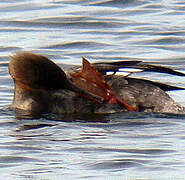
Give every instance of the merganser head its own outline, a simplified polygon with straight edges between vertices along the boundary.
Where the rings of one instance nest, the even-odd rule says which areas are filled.
[[[66,89],[79,93],[98,98],[97,96],[85,91],[85,90],[79,88],[72,83],[67,77],[65,73],[62,69],[49,59],[47,57],[29,52],[19,52],[12,56],[9,65],[9,72],[12,77],[14,81],[15,87],[14,94],[13,107],[20,109],[38,113],[39,112],[43,112],[48,111],[47,107],[51,104],[50,94],[54,91]]]
[[[18,85],[26,86],[27,88],[36,89],[54,90],[63,89],[68,89],[71,84],[67,78],[66,75],[62,69],[53,62],[46,57],[41,55],[35,54],[28,52],[19,52],[13,56],[9,64],[9,70],[10,74],[14,80],[15,84]]]
[[[41,55],[30,53],[32,52],[19,52],[12,56],[9,65],[9,72],[12,77],[14,81],[15,86],[14,93],[13,107],[24,110],[27,110],[33,112],[42,112],[47,111],[48,104],[50,99],[49,98],[49,93],[54,90],[63,89],[70,89],[70,83],[65,74],[63,70],[53,62],[47,58]]]

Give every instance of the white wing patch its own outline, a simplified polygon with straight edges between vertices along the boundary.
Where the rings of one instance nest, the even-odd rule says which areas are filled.
[[[143,70],[142,69],[132,68],[119,68],[116,72],[116,74],[114,71],[110,71],[106,72],[106,75],[114,75],[112,74],[127,76],[131,74],[132,73],[142,72]]]

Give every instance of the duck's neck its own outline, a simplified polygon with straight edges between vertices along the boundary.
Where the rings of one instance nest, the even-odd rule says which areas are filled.
[[[42,113],[46,111],[47,111],[47,109],[49,101],[49,96],[47,91],[40,89],[32,89],[28,86],[23,84],[24,83],[19,82],[15,82],[14,97],[12,106],[15,108],[27,111],[34,113]]]

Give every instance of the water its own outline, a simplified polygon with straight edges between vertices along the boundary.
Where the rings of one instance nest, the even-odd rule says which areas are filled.
[[[46,115],[41,118],[31,119],[19,116],[7,108],[11,103],[13,96],[13,83],[8,72],[9,56],[17,51],[26,50],[40,53],[49,57],[62,66],[64,64],[66,68],[71,64],[80,64],[82,56],[89,58],[93,62],[100,60],[138,59],[168,66],[183,71],[185,63],[185,27],[184,23],[185,17],[185,3],[181,0],[93,0],[89,1],[77,0],[8,0],[0,0],[0,89],[0,169],[1,179],[107,179],[126,179],[130,180],[141,179],[185,179],[184,173],[185,165],[185,119],[183,115],[148,114],[140,113],[121,113],[109,115],[99,115],[67,117],[60,117],[53,115]],[[169,83],[185,87],[185,78],[156,74],[142,74],[143,77]],[[185,105],[184,91],[174,91],[171,95],[175,100]]]

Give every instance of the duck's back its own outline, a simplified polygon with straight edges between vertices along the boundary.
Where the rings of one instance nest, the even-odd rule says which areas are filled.
[[[122,76],[110,75],[112,76],[106,76],[107,81],[112,87],[121,97],[123,99],[130,105],[135,106],[137,107],[139,111],[150,112],[154,112],[173,113],[181,113],[185,112],[185,108],[181,105],[176,102],[163,90],[155,84],[152,82],[145,80],[127,77],[125,78]]]

